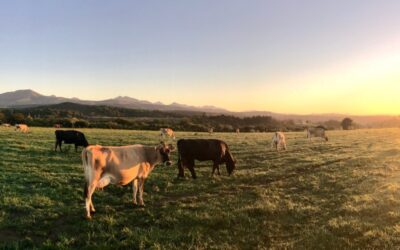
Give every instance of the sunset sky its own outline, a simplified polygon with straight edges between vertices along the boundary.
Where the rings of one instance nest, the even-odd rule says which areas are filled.
[[[0,93],[29,88],[43,94],[94,100],[111,98],[119,95],[166,103],[176,102],[192,105],[213,105],[234,111],[257,110],[292,113],[400,114],[400,1],[353,0],[324,1],[316,0],[236,1],[232,0],[166,1],[113,1],[91,0],[86,1],[20,0],[0,2]]]

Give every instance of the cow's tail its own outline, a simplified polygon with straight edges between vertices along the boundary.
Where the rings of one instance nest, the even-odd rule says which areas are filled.
[[[91,181],[91,179],[92,171],[91,166],[93,166],[93,164],[91,164],[93,160],[93,158],[90,150],[84,148],[82,152],[82,161],[84,170],[85,180],[84,192],[83,193],[85,198],[87,197],[88,189],[88,183],[92,182]]]

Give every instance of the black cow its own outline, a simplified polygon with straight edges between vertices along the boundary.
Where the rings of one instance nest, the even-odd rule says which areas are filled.
[[[61,146],[63,141],[66,144],[75,144],[75,151],[77,152],[78,145],[79,146],[87,147],[89,144],[86,139],[84,134],[81,132],[73,130],[56,130],[55,133],[56,136],[55,151],[57,150],[57,146],[59,146],[61,152]]]
[[[184,177],[184,169],[185,165],[191,172],[192,178],[196,179],[196,174],[194,168],[195,160],[202,161],[206,161],[210,160],[214,163],[212,172],[212,176],[217,168],[218,175],[220,175],[219,168],[219,164],[225,163],[227,171],[229,175],[232,173],[235,168],[235,164],[236,162],[229,150],[228,145],[223,141],[215,139],[180,139],[177,143],[179,157],[178,162],[178,166],[179,172],[178,177]]]

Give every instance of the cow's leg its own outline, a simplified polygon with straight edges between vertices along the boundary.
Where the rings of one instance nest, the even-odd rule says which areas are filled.
[[[143,199],[144,185],[145,179],[143,178],[139,178],[138,181],[139,197],[139,205],[141,206],[145,206]]]
[[[138,188],[138,179],[134,179],[136,180],[133,180],[132,184],[133,190],[133,204],[136,205],[137,205],[137,197],[136,199]]]
[[[178,167],[178,172],[179,170],[178,174],[178,178],[181,177],[183,178],[184,176],[184,166],[183,161],[181,161],[180,157],[179,157],[177,165]]]
[[[84,190],[84,196],[85,200],[88,195],[88,187],[87,183],[85,183]],[[95,211],[95,209],[92,202],[90,202],[89,205],[90,212],[94,213]],[[85,203],[86,207],[87,207],[87,206]]]
[[[213,177],[214,174],[217,167],[217,165],[215,161],[213,163],[213,167],[211,176]]]
[[[194,160],[191,160],[189,161],[187,166],[189,170],[191,173],[193,179],[196,179],[197,178],[194,168]]]
[[[60,152],[62,152],[62,141],[60,141],[59,144]]]
[[[219,169],[219,165],[217,161],[214,161],[213,164],[212,177],[214,175],[215,171],[216,169],[219,176],[220,174]]]
[[[100,184],[100,185],[104,185],[104,180],[100,183],[99,182],[101,176],[101,172],[99,171],[90,170],[93,171],[89,176],[88,184],[86,192],[85,204],[86,208],[86,217],[87,219],[91,219],[91,213],[90,215],[91,210],[94,211],[94,208],[92,200],[92,196],[95,190],[98,186]]]
[[[92,202],[92,196],[96,188],[97,182],[97,180],[94,180],[88,185],[87,190],[87,194],[85,200],[86,213],[86,217],[87,219],[91,219],[91,209],[95,210]]]
[[[94,207],[92,200],[90,203],[90,209],[91,213],[95,213],[96,211]]]
[[[55,145],[55,151],[57,151],[58,141],[59,140],[56,140]]]
[[[283,149],[286,150],[287,150],[287,147],[286,142],[283,142]]]

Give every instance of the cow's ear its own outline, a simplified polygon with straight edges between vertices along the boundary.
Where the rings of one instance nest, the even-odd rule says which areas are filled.
[[[172,152],[176,150],[176,148],[171,144],[169,144],[168,147],[171,153]]]

